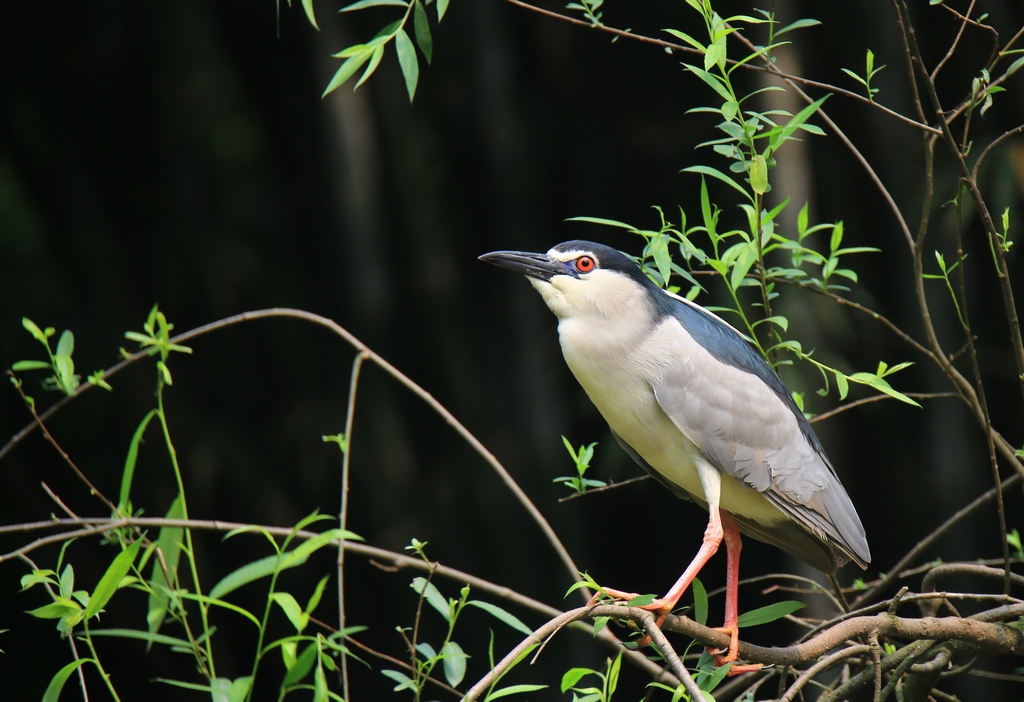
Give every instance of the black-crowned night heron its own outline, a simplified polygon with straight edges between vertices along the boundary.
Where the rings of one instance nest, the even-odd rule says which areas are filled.
[[[728,553],[724,632],[731,636],[730,650],[718,662],[735,661],[738,652],[737,603],[740,533],[774,545],[828,575],[850,560],[865,568],[871,557],[861,521],[816,435],[776,373],[736,330],[700,306],[657,287],[627,255],[606,246],[585,241],[568,241],[542,253],[499,251],[480,256],[481,260],[525,275],[558,319],[559,339],[566,363],[606,421],[625,452],[672,492],[708,508],[709,521],[699,552],[667,594],[648,606],[661,623],[724,539]],[[613,596],[631,600],[633,593],[608,590]]]

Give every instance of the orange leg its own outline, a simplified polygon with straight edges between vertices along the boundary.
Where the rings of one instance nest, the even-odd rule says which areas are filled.
[[[726,546],[727,558],[727,570],[725,620],[723,626],[715,629],[730,635],[730,644],[724,656],[716,651],[716,664],[721,665],[734,661],[738,656],[738,591],[741,538],[737,525],[729,513],[712,505],[709,509],[709,522],[699,551],[684,572],[664,597],[642,607],[656,614],[656,625],[660,626],[675,607],[678,601],[708,560],[716,553],[723,540]],[[604,593],[621,600],[632,599],[640,595],[606,588]],[[734,675],[759,669],[761,664],[732,666],[729,674]],[[643,637],[637,643],[643,646],[650,642],[650,637]]]
[[[681,576],[664,597],[655,600],[642,608],[657,614],[656,622],[659,627],[664,619],[675,607],[678,601],[708,560],[717,552],[725,534],[721,514],[725,515],[735,531],[735,526],[728,514],[713,507],[710,511],[710,519],[699,551]],[[607,588],[603,592],[617,599],[630,600],[640,595]]]
[[[724,656],[720,652],[708,651],[715,654],[716,664],[720,666],[736,660],[738,656],[739,635],[738,624],[738,598],[739,564],[742,545],[741,537],[737,526],[729,513],[723,510],[721,515],[727,558],[725,620],[723,626],[715,629],[730,636],[730,644]],[[761,664],[750,664],[748,665],[735,665],[730,669],[729,676],[761,669]]]

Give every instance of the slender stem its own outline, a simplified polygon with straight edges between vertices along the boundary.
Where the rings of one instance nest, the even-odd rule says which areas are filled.
[[[162,374],[158,371],[157,400],[157,413],[171,462],[179,495],[183,519],[188,520],[189,515],[183,478],[175,447],[171,438],[170,429],[166,417],[163,394],[164,382]],[[197,596],[203,595],[192,537],[191,529],[184,528],[185,548],[188,558],[192,580]],[[212,680],[216,675],[212,646],[212,636],[206,636],[201,648],[206,655],[196,657],[204,675]],[[204,633],[210,632],[208,606],[200,599],[198,603]]]
[[[353,361],[344,434],[345,449],[343,453],[339,523],[339,527],[343,530],[347,529],[351,450],[356,398],[362,364],[367,357],[366,352],[359,352]],[[337,571],[338,585],[339,631],[344,632],[346,627],[345,590],[344,583],[345,541],[341,540],[338,547]],[[340,663],[343,685],[343,696],[345,700],[351,699],[349,686],[348,659],[346,651],[342,650]]]
[[[995,447],[992,423],[970,320],[966,289],[965,262],[962,239],[961,204],[958,197],[956,208],[957,227],[956,232],[958,269],[957,273],[960,292],[960,298],[963,302],[961,312],[968,350],[979,404],[982,411],[984,430],[995,491],[996,508],[1003,554],[1005,578],[1004,583],[1004,592],[1009,595],[1011,578],[1009,544],[1007,537],[1007,526],[1002,491],[998,489],[1001,481]]]

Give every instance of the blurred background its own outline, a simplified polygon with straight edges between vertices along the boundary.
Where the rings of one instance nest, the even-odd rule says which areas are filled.
[[[0,14],[0,366],[41,355],[42,348],[21,328],[21,318],[75,333],[77,370],[84,374],[112,365],[156,302],[179,332],[241,312],[281,305],[330,316],[434,395],[500,459],[552,523],[578,564],[602,583],[643,592],[664,591],[697,549],[707,516],[649,481],[559,504],[568,491],[551,479],[574,472],[559,435],[598,446],[590,477],[618,481],[639,475],[561,361],[554,319],[526,281],[478,262],[476,256],[495,249],[544,250],[565,239],[590,238],[638,254],[643,241],[620,230],[564,221],[585,214],[657,229],[657,204],[678,224],[680,206],[697,222],[699,179],[681,168],[724,160],[694,146],[717,136],[711,116],[686,111],[713,102],[708,87],[680,69],[681,55],[543,17],[500,0],[454,0],[434,36],[434,56],[411,106],[392,50],[358,92],[348,84],[320,99],[339,62],[329,55],[370,37],[399,14],[394,7],[338,15],[336,3],[315,2],[321,32],[311,28],[300,7],[240,1],[153,3],[5,3]],[[338,513],[341,454],[320,436],[343,431],[353,350],[323,328],[277,318],[238,325],[190,342],[194,354],[173,356],[166,406],[194,517],[287,526],[313,511]],[[413,537],[428,542],[428,556],[561,608],[571,580],[536,527],[484,462],[431,410],[376,367],[363,369],[352,441],[351,528],[373,545],[400,551]],[[845,568],[839,579],[874,578],[950,515],[993,484],[982,433],[956,400],[938,398],[917,409],[894,402],[873,403],[815,425],[865,523],[874,559],[868,573]],[[773,196],[792,196],[787,222],[809,200],[812,222],[845,222],[844,245],[882,248],[846,261],[862,278],[851,294],[922,340],[908,248],[892,212],[848,149],[830,135],[783,147]],[[783,23],[813,15],[824,25],[794,33],[778,58],[785,70],[857,90],[839,68],[863,71],[865,49],[876,53],[878,100],[898,111],[913,110],[893,12],[887,4],[773,2]],[[112,379],[113,393],[91,390],[52,418],[50,430],[98,489],[116,498],[128,442],[154,401],[155,369],[142,361]],[[892,382],[906,392],[945,392],[940,374],[878,324],[807,294],[789,298],[790,333],[824,361],[851,372],[906,360],[919,362]],[[968,271],[971,312],[995,424],[1020,446],[1020,398],[998,289],[989,273],[987,247],[967,212],[964,249],[980,263]],[[922,136],[863,103],[833,96],[825,107],[877,171],[914,231],[921,217]],[[70,653],[55,631],[23,612],[46,603],[42,591],[17,592],[27,565],[9,560],[0,573],[0,678],[23,681],[26,698],[36,698]],[[6,525],[45,519],[61,510],[40,487],[44,482],[79,516],[106,515],[52,448],[35,432],[0,462],[0,512]],[[403,658],[396,625],[411,625],[416,604],[409,573],[386,573],[355,557],[347,570],[352,623],[370,625],[365,642]],[[189,658],[112,639],[107,650],[123,699],[185,699],[184,692],[152,682],[155,677],[195,678]],[[607,24],[656,37],[666,25],[702,34],[686,3],[657,1],[603,7]],[[137,470],[133,500],[149,516],[162,516],[176,493],[166,453],[152,428]],[[991,157],[982,174],[993,211],[1020,217],[1024,149],[1019,138]],[[995,510],[987,507],[925,556],[949,561],[1001,555]],[[198,547],[209,586],[233,568],[269,553],[258,537],[203,536]],[[969,31],[939,80],[947,105],[960,100],[993,46],[983,31]],[[956,170],[939,148],[931,246],[955,257],[954,208],[937,208],[956,194]],[[1018,75],[975,128],[980,143],[1018,125],[1024,107]],[[932,65],[943,56],[958,28],[947,11],[920,7],[917,38]],[[225,617],[218,673],[243,676],[251,662],[252,628]],[[810,573],[776,549],[749,541],[741,574]],[[111,556],[95,542],[80,541],[67,551],[83,587],[92,588]],[[820,399],[816,374],[793,368],[782,375],[817,414],[835,407],[835,394]],[[0,444],[31,418],[10,386],[0,393]],[[937,282],[931,308],[950,351],[963,345],[948,298]],[[288,573],[286,584],[303,603],[333,559],[324,551],[309,571]],[[127,593],[103,626],[144,626],[145,598]],[[1007,40],[1024,22],[1020,3],[996,0],[985,7]],[[563,634],[574,665],[600,666],[606,654],[583,636]],[[486,616],[466,624],[472,671],[486,661]],[[370,699],[392,687],[378,672],[355,665],[357,699]],[[739,227],[741,215],[729,193],[712,188],[726,222]],[[717,557],[701,576],[710,591],[724,583],[724,557]],[[1022,527],[1019,489],[1007,497],[1009,526]],[[26,387],[43,408],[55,399],[27,372]],[[544,658],[520,680],[556,682]],[[258,608],[263,589],[255,584],[238,592],[239,602]],[[33,537],[7,533],[0,538],[5,554]],[[744,589],[743,609],[768,602],[753,586]],[[38,566],[55,568],[57,550],[35,551]],[[773,104],[797,112],[803,104],[772,92]],[[499,654],[517,639],[498,628]],[[773,643],[768,629],[748,635],[757,644]],[[763,79],[753,72],[740,78],[750,91]],[[516,611],[532,627],[543,621],[535,613]],[[438,581],[443,593],[455,596],[459,584]],[[711,284],[703,304],[722,302]],[[721,598],[715,598],[710,619],[721,619]]]

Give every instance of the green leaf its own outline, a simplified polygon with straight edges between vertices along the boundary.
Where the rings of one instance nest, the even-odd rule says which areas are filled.
[[[729,185],[742,194],[749,201],[753,204],[753,198],[746,190],[734,180],[719,170],[708,166],[699,165],[685,168],[680,172],[697,173],[715,178]]]
[[[760,319],[754,322],[752,326],[756,327],[763,324],[769,324],[780,327],[784,331],[788,331],[788,318],[780,315],[773,315],[773,316]]]
[[[416,684],[409,676],[402,672],[395,670],[386,669],[380,671],[383,675],[398,683],[395,687],[393,691],[399,691],[407,689],[414,690],[416,689]]]
[[[421,0],[414,0],[414,33],[416,41],[429,64],[432,60],[432,38],[427,13]]]
[[[74,338],[73,333],[69,330],[65,330],[61,335],[57,344],[55,355],[72,356],[74,349]]]
[[[772,622],[782,618],[805,607],[807,604],[796,601],[782,601],[746,612],[739,616],[737,622],[737,626],[741,628],[750,627]]]
[[[282,687],[286,688],[299,682],[305,678],[312,669],[317,657],[317,646],[311,644],[306,646],[289,669],[282,682]]]
[[[837,370],[834,374],[836,383],[836,385],[840,400],[846,399],[849,389],[848,381],[846,375]]]
[[[437,610],[446,621],[451,621],[451,610],[448,601],[432,583],[422,577],[415,577],[410,585],[417,593],[424,597],[429,604]]]
[[[389,6],[408,7],[408,3],[400,0],[360,0],[341,9],[339,12],[345,12],[364,9],[368,7],[379,6]]]
[[[1024,56],[1016,60],[1010,65],[1006,71],[1005,76],[1008,77],[1024,66]]]
[[[788,140],[797,129],[804,128],[807,121],[820,107],[830,95],[826,95],[808,105],[790,119],[780,131],[775,138],[771,139],[771,147],[773,151],[779,147],[784,141]]]
[[[237,678],[232,681],[229,689],[228,702],[245,702],[249,697],[249,693],[254,678],[250,675]]]
[[[699,578],[694,578],[691,584],[691,590],[694,600],[694,621],[706,627],[708,619],[708,599],[706,590]]]
[[[326,676],[322,660],[318,660],[318,664],[314,674],[314,702],[326,702],[329,698]]]
[[[37,340],[45,345],[49,348],[48,342],[48,338],[53,332],[50,328],[46,329],[49,334],[43,332],[33,321],[26,317],[22,317],[22,326]]]
[[[325,575],[318,583],[313,594],[310,598],[304,611],[305,613],[310,614],[315,610],[319,603],[326,586],[328,583],[330,575]]]
[[[102,577],[91,595],[85,611],[85,617],[90,618],[99,613],[102,608],[111,598],[119,587],[131,568],[143,541],[139,539],[123,550],[115,558]]]
[[[305,623],[303,620],[303,611],[294,596],[286,592],[275,592],[270,595],[272,601],[276,603],[280,607],[296,630],[300,633],[305,627]]]
[[[712,67],[719,66],[723,66],[726,58],[726,49],[725,38],[724,36],[717,40],[713,43],[708,45],[704,57],[704,70],[709,71]]]
[[[706,51],[705,46],[700,42],[688,34],[678,30],[672,29],[664,29],[664,31],[681,40],[688,44],[702,53]]]
[[[893,398],[917,407],[921,406],[918,402],[894,389],[891,386],[887,381],[873,374],[861,372],[848,376],[850,380],[862,384],[867,385]]]
[[[182,545],[183,528],[178,527],[161,527],[156,546],[163,558],[162,565],[159,556],[154,561],[151,578],[153,587],[148,599],[147,619],[149,632],[154,633],[158,631],[169,609],[171,596],[169,591],[174,587]],[[167,519],[184,519],[185,511],[183,502],[180,495],[175,498],[166,515]],[[172,579],[169,583],[165,574],[164,567]]]
[[[610,699],[615,690],[616,690],[621,666],[623,652],[621,649],[613,662],[612,662],[608,672],[607,677],[608,699]]]
[[[314,15],[313,0],[302,0],[302,5],[308,20],[313,27],[319,31],[319,29]]]
[[[49,569],[41,569],[39,570],[34,570],[30,573],[22,576],[20,583],[22,591],[26,590],[37,584],[44,583],[57,584],[53,577],[57,573]]]
[[[589,674],[593,674],[597,672],[589,668],[581,667],[575,667],[568,670],[563,674],[560,685],[560,691],[564,694],[571,688],[575,687],[582,678]]]
[[[445,678],[451,687],[457,687],[462,681],[466,672],[466,661],[469,656],[463,650],[460,645],[453,641],[449,640],[441,649]]]
[[[363,540],[358,535],[343,529],[330,529],[302,543],[294,549],[279,555],[272,555],[252,562],[233,571],[216,584],[209,594],[210,599],[221,599],[227,594],[244,585],[278,572],[298,566],[303,564],[313,552],[339,539],[350,540]]]
[[[123,469],[119,502],[119,508],[124,510],[127,506],[130,498],[130,492],[137,460],[139,447],[144,433],[150,421],[159,413],[155,409],[148,412],[138,426],[130,443],[128,452]]]
[[[773,33],[776,38],[787,32],[798,29],[820,25],[822,23],[816,19],[804,18],[795,21]]]
[[[332,92],[346,82],[366,61],[370,59],[374,52],[373,48],[367,48],[361,52],[348,57],[342,64],[337,71],[322,94],[322,98]]]
[[[751,158],[749,176],[752,190],[757,194],[762,195],[767,192],[769,187],[768,180],[768,168],[766,159],[760,155],[756,155]]]
[[[90,636],[107,636],[141,640],[146,641],[150,644],[159,644],[174,647],[191,648],[191,643],[186,639],[179,638],[161,634],[149,633],[135,629],[111,628],[113,629],[96,629],[90,628]]]
[[[53,602],[35,609],[25,612],[32,616],[43,619],[60,619],[66,616],[78,614],[81,610],[81,606],[76,602],[68,598],[61,597],[57,597]]]
[[[476,600],[469,600],[466,604],[483,610],[500,621],[517,631],[528,636],[534,632],[515,616],[494,604],[488,602]]]
[[[661,275],[665,285],[667,285],[671,276],[672,267],[671,257],[668,246],[669,242],[668,238],[663,236],[659,236],[650,241],[649,250]]]
[[[834,254],[838,251],[843,238],[844,232],[843,222],[839,221],[834,225],[830,240],[830,251]]]
[[[91,658],[82,658],[71,662],[62,667],[52,678],[43,695],[42,702],[58,702],[62,690],[64,685],[70,676],[82,665],[86,663],[95,663],[96,661]]]
[[[362,75],[355,85],[353,90],[358,89],[375,71],[379,65],[384,54],[385,48],[385,44],[380,44],[375,46],[371,55],[370,60]]]
[[[534,692],[547,689],[548,685],[528,684],[517,684],[499,690],[495,690],[487,695],[484,702],[487,702],[515,694],[522,694]]]
[[[750,269],[757,260],[757,255],[756,244],[750,242],[738,245],[738,255],[733,263],[733,267],[730,276],[730,285],[734,290],[740,288]]]
[[[48,370],[52,368],[52,366],[49,362],[30,360],[26,360],[13,363],[11,369],[16,372],[41,369],[44,370]]]
[[[396,51],[409,96],[410,103],[413,101],[418,81],[419,73],[418,60],[412,43],[408,36],[403,29],[399,29],[396,35]]]
[[[592,217],[580,216],[569,218],[564,221],[575,221],[591,223],[621,228],[634,232],[639,232],[633,225],[614,220]]]
[[[708,85],[726,102],[735,102],[736,98],[722,79],[710,73],[695,66],[687,64],[686,68],[700,78]]]
[[[438,23],[442,20],[448,8],[449,0],[437,0],[437,7]]]

